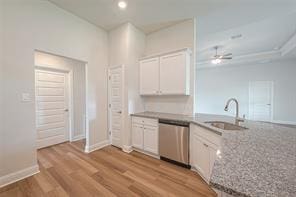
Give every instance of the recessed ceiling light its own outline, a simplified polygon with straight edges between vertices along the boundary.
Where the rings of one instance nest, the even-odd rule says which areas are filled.
[[[119,1],[118,3],[118,7],[122,10],[126,9],[127,5],[127,2],[123,1]]]

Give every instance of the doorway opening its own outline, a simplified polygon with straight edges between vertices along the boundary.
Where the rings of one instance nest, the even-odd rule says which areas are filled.
[[[40,51],[35,51],[35,79],[36,121],[37,143],[37,147],[38,149],[50,146],[69,141],[84,152],[87,141],[88,143],[87,127],[88,123],[87,116],[87,89],[86,62],[73,59]]]

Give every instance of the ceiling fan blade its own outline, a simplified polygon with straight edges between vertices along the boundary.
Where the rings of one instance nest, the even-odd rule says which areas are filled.
[[[233,58],[231,57],[223,57],[219,59],[224,59],[229,60]]]
[[[223,55],[224,57],[227,56],[232,56],[232,53],[228,53]]]

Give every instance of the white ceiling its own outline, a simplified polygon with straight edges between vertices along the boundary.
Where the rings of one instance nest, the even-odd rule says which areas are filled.
[[[198,61],[204,61],[210,58],[214,55],[215,51],[214,52],[213,47],[217,45],[221,47],[218,53],[227,53],[232,52],[234,57],[247,55],[251,54],[255,54],[279,50],[296,32],[296,12],[292,13],[286,13],[279,16],[273,16],[268,18],[244,25],[236,27],[222,31],[211,33],[200,32],[197,37],[198,57]],[[230,36],[242,34],[242,37],[237,39],[232,40]]]
[[[208,32],[219,31],[261,19],[271,15],[275,15],[289,11],[296,7],[296,0],[126,0],[128,3],[128,8],[124,11],[120,11],[117,6],[118,0],[48,0],[60,7],[73,13],[90,22],[107,30],[114,28],[119,25],[126,22],[130,22],[138,27],[147,33],[152,32],[158,29],[188,18],[197,17],[201,19],[200,22],[207,25],[207,28],[203,31]]]
[[[160,29],[190,18],[197,17],[197,32],[198,62],[210,59],[213,55],[214,51],[211,49],[216,45],[223,45],[221,52],[232,52],[235,57],[247,56],[264,52],[272,52],[275,47],[282,47],[296,31],[296,0],[126,0],[128,3],[128,8],[122,12],[117,6],[118,0],[49,0],[49,1],[66,10],[94,24],[107,30],[110,30],[126,22],[130,22],[142,30],[146,33],[150,33]],[[230,40],[231,35],[242,34],[242,38],[235,40]],[[296,52],[292,52],[286,57],[296,57]]]

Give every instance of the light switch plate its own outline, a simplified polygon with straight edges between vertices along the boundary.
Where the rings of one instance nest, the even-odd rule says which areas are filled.
[[[28,93],[22,93],[22,102],[31,102],[31,95]]]

